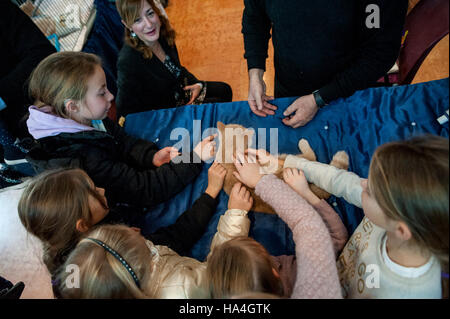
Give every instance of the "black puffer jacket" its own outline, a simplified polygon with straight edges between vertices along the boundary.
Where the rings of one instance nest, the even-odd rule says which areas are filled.
[[[189,163],[182,163],[176,164],[172,162],[157,168],[152,163],[153,157],[159,149],[154,143],[127,135],[122,128],[109,119],[103,120],[107,132],[95,131],[87,131],[76,133],[62,133],[58,135],[41,138],[37,140],[37,145],[27,154],[27,159],[35,168],[38,172],[47,169],[62,167],[76,167],[85,170],[97,186],[105,189],[108,202],[113,203],[129,203],[136,206],[151,207],[167,200],[179,192],[196,178],[202,168],[201,160],[192,152]]]

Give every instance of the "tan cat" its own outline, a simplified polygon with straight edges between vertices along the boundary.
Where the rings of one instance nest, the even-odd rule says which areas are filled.
[[[229,195],[233,186],[238,180],[234,177],[233,173],[236,169],[233,163],[233,157],[238,152],[243,153],[247,149],[252,138],[255,132],[240,125],[236,124],[225,124],[219,121],[216,126],[219,132],[219,147],[216,156],[216,161],[220,162],[227,170],[223,188],[225,192]],[[275,214],[273,208],[260,199],[255,193],[253,189],[249,189],[254,200],[252,210],[258,212]],[[313,161],[317,160],[314,152],[311,148],[307,140],[301,139],[298,144],[300,152],[297,156]],[[334,155],[330,165],[347,170],[349,163],[349,158],[345,151],[340,151]],[[266,170],[267,174],[272,173],[282,179],[283,165],[287,154],[279,155],[278,166]],[[329,193],[310,183],[311,189],[319,198],[326,199],[330,197]]]

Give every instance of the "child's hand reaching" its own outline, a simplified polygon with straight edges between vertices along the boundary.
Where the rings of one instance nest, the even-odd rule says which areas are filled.
[[[235,183],[231,191],[231,192],[228,203],[228,209],[237,209],[244,210],[248,212],[251,208],[253,204],[253,198],[252,198],[250,193],[245,186],[244,186],[240,183]]]
[[[249,156],[250,157],[256,158],[265,174],[269,174],[273,173],[277,170],[279,165],[283,166],[284,162],[284,161],[280,159],[276,156],[272,155],[264,149],[254,149],[250,148],[246,150],[245,149],[245,154]]]
[[[284,181],[310,204],[312,205],[319,204],[320,200],[311,190],[309,186],[308,182],[302,170],[299,170],[295,168],[286,168],[283,172],[283,177]]]
[[[153,158],[152,162],[154,166],[159,167],[166,163],[169,163],[172,159],[180,154],[178,150],[179,149],[177,149],[173,147],[166,147],[156,152]]]
[[[223,185],[227,170],[220,164],[216,162],[214,162],[211,166],[208,171],[208,184],[207,188],[205,192],[213,198],[216,198],[217,196],[220,192],[223,186]]]
[[[201,158],[201,160],[205,162],[213,157],[215,153],[215,147],[216,143],[213,139],[218,135],[216,134],[209,136],[196,145],[193,151]]]
[[[232,173],[238,180],[246,185],[251,188],[255,188],[260,179],[263,177],[262,171],[260,166],[255,159],[247,158],[241,153],[237,153],[234,164],[237,170]]]

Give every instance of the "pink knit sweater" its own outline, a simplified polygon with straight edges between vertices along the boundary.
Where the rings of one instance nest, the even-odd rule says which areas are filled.
[[[297,270],[297,276],[293,291],[291,298],[299,299],[304,298],[342,298],[342,294],[337,271],[333,246],[329,232],[321,218],[311,205],[310,205],[284,182],[273,175],[266,175],[257,184],[255,190],[257,195],[274,208],[279,216],[291,228],[296,246]]]

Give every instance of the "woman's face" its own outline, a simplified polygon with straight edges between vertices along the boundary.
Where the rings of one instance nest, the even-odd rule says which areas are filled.
[[[161,22],[159,17],[146,0],[142,0],[142,5],[139,16],[134,22],[131,27],[132,30],[145,44],[150,45],[158,40],[160,35]]]

